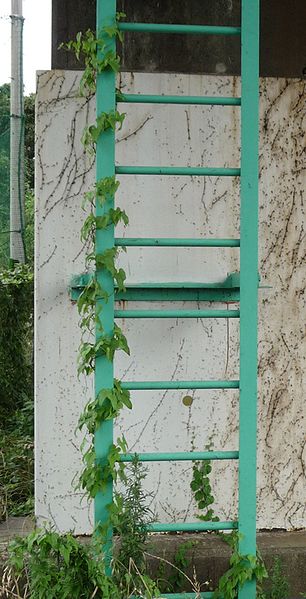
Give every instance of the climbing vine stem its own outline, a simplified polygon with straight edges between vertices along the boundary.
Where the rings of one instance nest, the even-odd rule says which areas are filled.
[[[82,205],[87,214],[81,230],[81,240],[87,249],[86,260],[86,267],[94,271],[90,280],[81,293],[77,302],[82,336],[78,357],[78,374],[91,375],[94,371],[97,357],[103,356],[110,361],[114,360],[115,352],[121,350],[129,355],[130,351],[126,338],[119,326],[114,324],[112,334],[105,334],[100,317],[103,305],[98,299],[106,303],[111,299],[98,280],[97,272],[106,272],[111,275],[118,291],[124,291],[126,275],[123,269],[117,267],[118,248],[114,246],[97,253],[93,249],[97,231],[104,231],[121,223],[126,226],[129,222],[126,212],[119,207],[107,207],[109,200],[115,197],[119,184],[114,176],[103,178],[97,181],[93,188],[85,193]],[[79,428],[87,431],[82,445],[83,467],[78,486],[92,498],[105,487],[110,478],[116,480],[118,476],[123,477],[124,467],[119,458],[121,452],[125,452],[127,448],[125,438],[119,439],[112,445],[105,463],[101,463],[97,460],[94,447],[94,434],[105,421],[118,417],[121,408],[132,408],[129,391],[123,389],[120,381],[115,379],[111,389],[100,389],[94,399],[87,404],[79,419]],[[80,94],[91,96],[96,90],[97,75],[109,70],[118,73],[120,69],[120,58],[114,51],[109,49],[109,40],[116,37],[122,42],[123,38],[118,26],[119,21],[124,17],[124,13],[117,13],[115,22],[103,28],[98,36],[90,30],[77,34],[76,39],[61,46],[74,53],[77,60],[86,64],[80,85]],[[94,157],[98,140],[106,131],[121,128],[126,115],[116,109],[98,114],[94,123],[85,125],[81,140],[86,152]],[[97,216],[94,211],[97,204],[104,209],[103,214]],[[99,337],[92,341],[96,329],[99,333]]]

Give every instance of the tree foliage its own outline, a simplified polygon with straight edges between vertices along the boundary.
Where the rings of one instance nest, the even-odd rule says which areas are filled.
[[[0,268],[6,267],[8,263],[10,218],[10,84],[5,84],[0,87]],[[24,170],[25,168],[25,198],[26,228],[25,233],[26,245],[26,249],[31,260],[33,257],[33,210],[34,198],[33,194],[34,186],[34,154],[35,132],[35,95],[31,94],[24,98],[24,137],[25,159]]]
[[[35,94],[31,94],[24,97],[24,107],[25,129],[24,135],[25,149],[25,183],[27,192],[34,189],[34,154],[35,132]],[[4,131],[9,131],[10,120],[10,84],[7,83],[0,86],[0,136]],[[9,152],[8,154],[8,165],[9,163]]]
[[[34,245],[34,106],[35,98],[33,94],[25,98],[25,203],[26,225],[24,233],[28,263],[24,265],[19,264],[9,265],[10,161],[10,84],[0,85],[0,455],[0,475],[1,479],[0,498],[0,520],[10,514],[17,515],[29,513],[32,509],[33,489],[33,433],[31,424],[33,420],[33,267]],[[26,426],[24,417],[27,413]]]

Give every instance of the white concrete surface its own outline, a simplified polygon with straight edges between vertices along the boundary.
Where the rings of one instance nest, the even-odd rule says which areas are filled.
[[[69,299],[68,288],[71,277],[84,271],[85,250],[79,240],[79,232],[84,216],[81,206],[82,196],[94,180],[94,169],[81,149],[80,137],[87,118],[94,120],[94,104],[78,96],[79,73],[56,71],[38,74],[36,171],[36,513],[40,522],[47,517],[61,530],[74,529],[76,533],[89,533],[92,528],[91,507],[74,491],[72,482],[80,468],[80,437],[74,433],[79,414],[92,391],[90,382],[76,378],[76,359],[80,336],[76,306]],[[261,81],[260,270],[263,285],[271,286],[260,292],[259,349],[258,518],[258,528],[297,528],[306,526],[305,491],[306,449],[304,417],[303,370],[305,351],[302,310],[305,269],[303,265],[303,226],[302,81],[266,79]],[[119,105],[128,114],[122,131],[117,133],[117,164],[232,166],[239,165],[239,108],[132,105]],[[239,182],[229,178],[133,177],[122,177],[116,201],[130,216],[130,226],[119,236],[239,237]],[[115,362],[116,375],[127,380],[206,379],[238,378],[238,323],[234,321],[200,320],[124,321],[122,325],[131,346],[131,358],[119,355]],[[134,411],[121,414],[115,434],[123,430],[132,451],[178,451],[204,448],[208,445],[217,449],[236,449],[238,442],[238,394],[234,391],[195,391],[190,409],[182,404],[183,392],[133,392]],[[120,259],[128,275],[128,282],[161,281],[217,281],[239,268],[239,251],[235,249],[192,249],[130,248]],[[177,464],[149,465],[147,487],[154,492],[153,506],[160,521],[194,520],[195,512],[189,488],[191,469],[189,463]],[[121,85],[125,92],[239,95],[239,81],[235,78],[192,75],[122,74]],[[212,479],[216,499],[215,510],[222,520],[237,515],[237,465],[225,462],[214,465]]]

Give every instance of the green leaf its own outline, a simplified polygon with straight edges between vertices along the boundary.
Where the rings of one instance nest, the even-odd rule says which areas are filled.
[[[115,378],[113,389],[101,389],[97,395],[94,401],[88,403],[79,419],[79,428],[82,429],[85,425],[91,435],[100,427],[103,421],[117,417],[123,407],[132,408],[132,404],[130,400],[130,395],[129,391],[122,388],[120,381]]]

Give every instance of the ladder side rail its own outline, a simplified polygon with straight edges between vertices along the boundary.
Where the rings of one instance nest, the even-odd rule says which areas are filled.
[[[259,53],[259,0],[242,0],[241,76],[242,82],[241,105],[241,182],[240,243],[240,350],[239,457],[239,530],[240,534],[239,547],[240,553],[256,555],[256,447],[257,425],[257,319],[258,287],[258,141]],[[245,582],[239,591],[239,599],[256,599],[256,580]]]
[[[110,273],[104,270],[96,272],[97,279],[102,288],[108,293],[109,297],[108,301],[98,298],[96,302],[96,312],[99,316],[103,330],[96,324],[96,340],[98,341],[102,334],[111,335],[113,331],[114,321],[114,281]],[[108,129],[98,139],[96,149],[96,180],[115,175],[115,133],[112,129]],[[97,115],[115,110],[115,73],[109,69],[97,75],[96,107]],[[95,435],[95,449],[97,461],[104,463],[113,442],[113,421],[109,420],[102,423]],[[103,356],[97,356],[95,366],[95,396],[102,388],[113,388],[113,364]],[[107,482],[105,490],[97,493],[94,503],[94,517],[95,525],[104,524],[108,521],[108,514],[107,505],[112,504],[112,479]],[[115,22],[116,16],[116,0],[97,0],[97,31],[99,36],[104,26]],[[95,251],[97,255],[114,246],[114,227],[109,227],[104,231],[97,230]],[[96,204],[96,215],[101,216],[108,210],[114,206],[114,198],[109,196],[104,206]],[[104,549],[109,561],[111,556],[112,533],[109,529],[109,539]],[[116,43],[115,38],[107,38],[108,50],[116,51]]]

